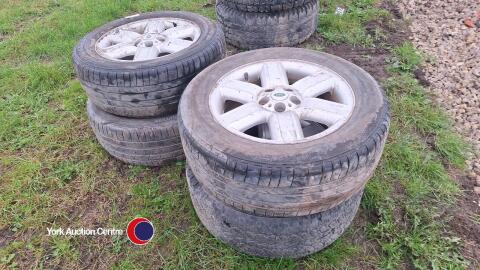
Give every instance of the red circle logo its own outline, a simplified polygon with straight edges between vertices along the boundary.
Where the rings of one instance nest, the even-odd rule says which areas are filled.
[[[144,218],[136,218],[129,222],[129,223],[127,227],[127,235],[129,239],[133,244],[138,245],[144,245],[148,243],[153,237],[154,233],[154,227],[153,225],[148,219]]]

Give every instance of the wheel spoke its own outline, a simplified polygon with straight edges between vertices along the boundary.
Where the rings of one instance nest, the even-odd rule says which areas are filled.
[[[119,44],[121,42],[133,42],[141,37],[142,35],[136,32],[125,29],[120,29],[118,35],[118,36],[120,40],[118,40]]]
[[[279,113],[272,113],[268,120],[269,132],[272,140],[275,140],[285,142],[292,142],[304,138],[303,132],[301,127],[300,120],[296,113],[292,111],[287,112]]]
[[[166,27],[164,22],[162,21],[155,20],[153,21],[149,21],[145,27],[144,34],[148,34],[161,33],[165,30]]]
[[[243,132],[250,128],[260,124],[265,123],[269,114],[268,112],[263,110],[261,107],[254,103],[247,103],[249,104],[242,105],[219,116],[219,120],[223,125],[237,130]]]
[[[193,39],[193,37],[195,34],[196,30],[194,27],[187,25],[182,25],[184,26],[179,26],[170,28],[161,33],[171,39],[182,39],[190,37]]]
[[[108,35],[97,43],[100,48],[106,48],[120,44],[126,44],[133,45],[136,41],[140,39],[142,35],[137,33],[136,32],[124,29],[119,29],[116,33]]]
[[[152,46],[153,47],[138,47],[136,53],[135,51],[134,60],[149,60],[153,59],[157,57],[159,53],[159,51],[156,47]]]
[[[322,99],[314,98],[307,98],[302,101],[301,106],[296,109],[297,112],[302,120],[308,120],[316,122],[330,126],[341,120],[347,119],[349,112],[349,106],[343,104],[330,101]]]
[[[131,56],[135,54],[138,48],[130,43],[122,43],[101,49],[102,53],[106,55],[111,58],[118,59],[125,58],[123,57]]]
[[[289,84],[286,72],[284,68],[281,63],[277,62],[273,62],[275,63],[267,63],[263,64],[260,76],[261,83],[262,87],[267,88],[272,88],[278,86],[288,86]]]
[[[262,88],[254,84],[237,80],[229,80],[224,82],[219,85],[219,89],[224,100],[230,100],[242,103],[247,103],[256,101],[258,95]]]
[[[317,97],[321,95],[334,89],[335,85],[335,79],[327,74],[319,74],[312,76],[308,76],[299,80],[291,86],[301,92],[303,97]]]
[[[161,49],[162,52],[173,53],[180,51],[190,46],[193,42],[194,41],[190,41],[181,39],[173,39],[168,42],[168,43],[163,45]]]

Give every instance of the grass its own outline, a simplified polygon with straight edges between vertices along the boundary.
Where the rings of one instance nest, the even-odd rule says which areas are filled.
[[[373,46],[375,41],[383,38],[384,34],[378,26],[372,33],[368,33],[365,28],[365,23],[381,17],[389,16],[387,11],[376,7],[377,1],[375,0],[328,0],[326,1],[320,1],[321,5],[321,12],[319,17],[318,30],[327,43],[346,43],[354,45],[369,46]],[[343,15],[335,14],[336,7],[344,8],[345,12]]]
[[[390,62],[390,70],[398,72],[412,72],[420,66],[421,62],[421,55],[413,48],[412,44],[408,42],[403,42],[400,46],[394,47],[392,51],[393,57],[387,61]]]
[[[362,204],[372,216],[379,220],[371,224],[368,230],[370,237],[378,242],[383,253],[379,261],[380,269],[398,269],[406,260],[417,269],[463,269],[469,264],[458,252],[458,239],[445,229],[447,220],[440,219],[443,207],[452,207],[460,190],[452,180],[443,164],[447,164],[461,168],[465,162],[466,146],[462,139],[452,131],[452,124],[440,109],[433,105],[412,73],[421,62],[420,56],[408,42],[392,49],[392,58],[388,61],[392,76],[383,83],[391,105],[392,123],[389,141],[385,148],[384,159],[372,180],[368,184]]]
[[[109,157],[100,147],[88,126],[85,111],[86,97],[74,75],[70,56],[73,46],[83,35],[105,22],[130,14],[161,9],[194,11],[214,19],[213,7],[203,7],[207,2],[202,0],[160,1],[101,1],[45,0],[33,1],[9,0],[7,5],[0,6],[0,210],[0,268],[22,269],[29,268],[79,268],[87,264],[91,268],[132,269],[139,268],[200,269],[352,269],[359,265],[375,266],[384,269],[395,269],[406,263],[420,269],[462,269],[466,263],[457,250],[458,241],[439,218],[442,208],[453,205],[459,190],[449,176],[446,166],[461,167],[464,162],[464,142],[448,128],[452,125],[442,111],[435,107],[411,73],[422,61],[408,42],[393,49],[390,61],[390,78],[383,82],[392,109],[392,126],[382,162],[366,189],[361,211],[367,218],[366,225],[356,224],[328,249],[300,260],[271,260],[244,255],[217,241],[205,230],[197,218],[190,202],[183,174],[184,164],[180,163],[157,169],[126,165]],[[373,32],[365,31],[365,24],[376,17],[389,15],[372,0],[324,1],[319,20],[319,29],[327,47],[331,43],[344,43],[369,47],[378,46],[377,40],[386,34],[379,29]],[[135,216],[149,217],[156,226],[156,236],[151,243],[143,247],[132,246],[124,237],[74,238],[46,237],[47,227],[110,227],[123,228]],[[337,5],[347,8],[343,17],[331,14]],[[366,246],[356,241],[360,236],[365,237]]]

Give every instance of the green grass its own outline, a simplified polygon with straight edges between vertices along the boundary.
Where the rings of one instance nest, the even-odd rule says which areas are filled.
[[[434,105],[416,79],[411,74],[422,62],[420,54],[416,52],[410,43],[405,42],[401,45],[392,49],[392,57],[386,61],[390,63],[389,69],[392,71],[392,77],[385,82],[385,89],[392,104],[392,110],[398,111],[397,117],[402,125],[402,129],[412,128],[424,138],[431,138],[432,147],[449,162],[458,167],[462,167],[465,162],[465,158],[467,146],[460,136],[453,132],[453,124],[441,109]]]
[[[213,7],[202,7],[208,2],[202,0],[132,1],[128,0],[104,1],[45,0],[39,1],[13,0],[0,7],[0,171],[0,235],[14,238],[0,248],[0,269],[53,268],[77,269],[92,261],[91,267],[119,269],[151,268],[186,269],[351,269],[358,265],[376,266],[383,269],[395,269],[407,262],[420,269],[454,269],[464,267],[465,262],[458,253],[456,236],[445,233],[445,224],[437,218],[442,208],[453,204],[459,191],[448,175],[446,166],[461,166],[464,162],[465,144],[450,129],[451,124],[440,109],[435,107],[411,73],[422,61],[408,43],[393,49],[389,61],[391,78],[383,82],[392,109],[392,124],[383,159],[374,177],[367,186],[361,210],[368,218],[364,223],[354,225],[342,237],[326,250],[300,260],[270,260],[244,255],[214,239],[199,222],[191,205],[183,174],[184,164],[180,163],[157,169],[126,165],[109,157],[97,143],[87,123],[85,112],[86,96],[75,78],[70,57],[73,46],[86,33],[108,21],[130,14],[161,9],[194,11],[214,19]],[[329,1],[324,2],[319,19],[319,29],[325,41],[320,47],[335,43],[368,46],[386,34],[378,30],[373,34],[366,31],[363,25],[377,16],[388,16],[370,0]],[[97,226],[123,228],[135,216],[149,217],[156,226],[156,236],[151,243],[143,247],[133,246],[123,237],[77,238],[46,237],[46,227],[91,227],[92,221]],[[347,7],[347,13],[342,16],[331,15],[336,5]],[[359,235],[366,239],[366,245],[357,243]]]
[[[353,45],[372,46],[374,42],[384,38],[385,35],[378,26],[372,33],[368,33],[365,28],[364,24],[370,21],[379,19],[381,17],[389,16],[386,11],[376,7],[378,0],[328,0],[326,1],[320,1],[321,5],[321,11],[318,24],[318,30],[323,38],[329,43],[345,43]],[[341,15],[334,14],[337,7],[345,8],[345,13]]]
[[[465,162],[466,145],[460,137],[453,132],[451,122],[440,109],[433,105],[424,90],[414,78],[411,72],[421,63],[421,59],[408,42],[394,48],[390,62],[391,77],[384,82],[384,87],[391,105],[392,120],[389,141],[385,148],[383,160],[376,172],[374,177],[368,184],[362,204],[372,216],[378,218],[377,222],[370,224],[369,231],[370,237],[378,242],[383,253],[379,261],[380,269],[396,269],[407,260],[417,269],[464,269],[468,263],[458,252],[459,240],[445,230],[447,220],[440,218],[443,207],[452,207],[460,190],[452,180],[443,164],[448,164],[461,168]]]
[[[412,44],[408,42],[405,42],[399,46],[393,48],[392,52],[393,56],[389,61],[391,64],[390,69],[394,71],[401,72],[411,72],[418,68],[421,63],[421,55],[413,48]]]
[[[6,36],[7,36],[30,24],[33,19],[37,17],[45,16],[55,5],[55,1],[42,0],[34,1],[27,1],[3,0],[2,3],[2,7],[0,7],[0,40]]]

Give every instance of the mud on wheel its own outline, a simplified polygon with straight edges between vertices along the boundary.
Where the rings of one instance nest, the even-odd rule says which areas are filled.
[[[351,223],[358,209],[362,193],[361,190],[342,203],[328,210],[311,215],[281,218],[277,217],[260,217],[244,213],[228,206],[206,192],[202,185],[187,166],[187,179],[190,193],[195,210],[200,220],[210,232],[222,241],[243,252],[257,256],[277,258],[282,257],[292,257],[296,258],[308,255],[324,248],[329,245],[339,237]]]
[[[208,193],[236,210],[261,216],[300,216],[322,212],[338,205],[363,189],[374,170],[382,153],[389,125],[388,107],[382,91],[374,79],[359,67],[333,55],[295,48],[275,48],[246,52],[230,57],[211,66],[197,76],[188,86],[181,100],[179,110],[179,127],[188,163],[197,179]]]

